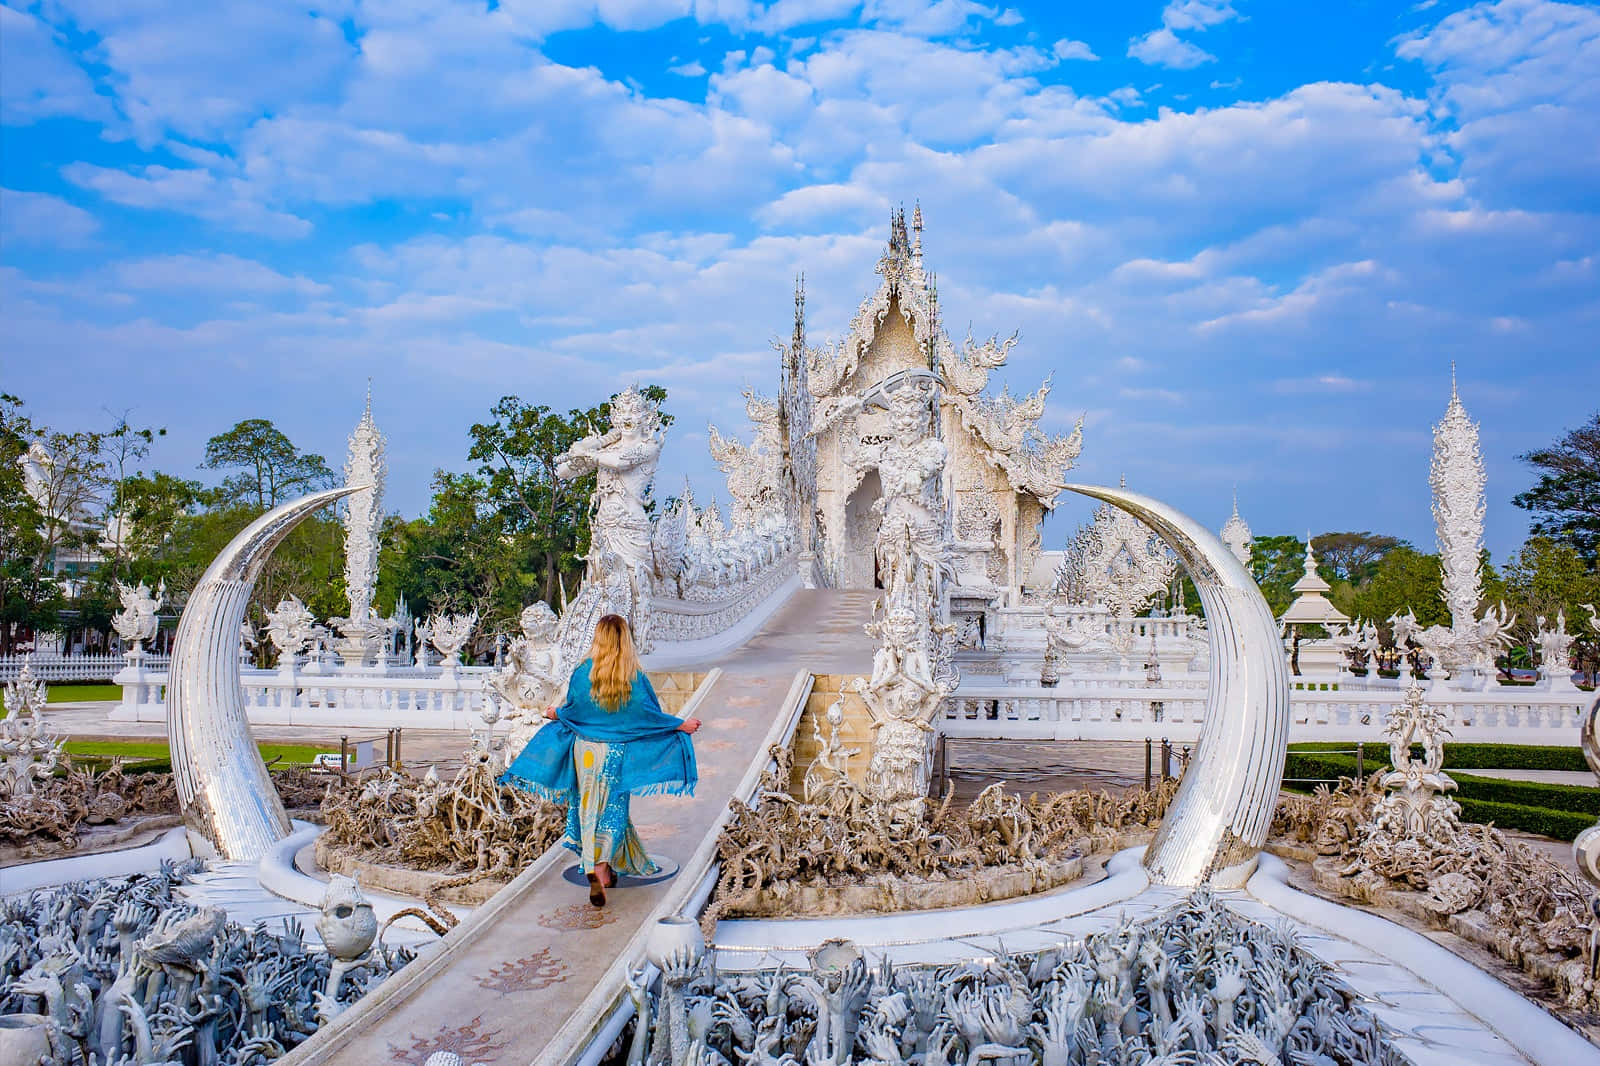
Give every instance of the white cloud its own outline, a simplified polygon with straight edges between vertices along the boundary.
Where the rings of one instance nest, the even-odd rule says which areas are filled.
[[[1165,6],[1162,17],[1163,25],[1174,30],[1203,30],[1240,17],[1229,0],[1173,0]]]
[[[330,288],[303,275],[285,275],[257,261],[226,254],[189,255],[180,254],[117,262],[108,269],[112,283],[123,288],[139,290],[206,290],[261,294],[286,294],[309,297],[327,294]]]
[[[1147,64],[1179,69],[1189,69],[1216,60],[1215,56],[1196,45],[1178,38],[1171,29],[1163,27],[1131,41],[1127,52],[1128,56]]]
[[[60,248],[80,247],[88,243],[99,229],[99,223],[90,213],[56,196],[29,191],[0,189],[0,244],[45,245]]]
[[[668,68],[668,72],[684,77],[695,78],[705,76],[708,72],[702,63],[697,59],[685,63],[672,66]]]
[[[194,4],[168,0],[61,0],[60,8],[78,31],[94,36],[90,57],[105,66],[120,109],[146,144],[155,142],[169,130],[188,137],[212,138],[236,132],[266,110],[277,111],[295,103],[312,100],[331,88],[353,51],[335,17],[271,0],[243,0],[222,4]]]
[[[1600,40],[1600,11],[1593,7],[1536,0],[1506,0],[1500,3],[1481,3],[1443,18],[1437,25],[1399,39],[1396,53],[1425,65],[1435,77],[1434,105],[1456,128],[1446,130],[1446,142],[1460,158],[1462,175],[1478,193],[1503,203],[1513,201],[1567,209],[1592,205],[1595,175],[1600,172]]]
[[[1216,60],[1215,56],[1191,42],[1178,37],[1176,31],[1202,31],[1239,17],[1229,0],[1171,0],[1163,10],[1161,27],[1129,42],[1128,56],[1147,64],[1179,69],[1190,69]]]
[[[1271,384],[1272,391],[1284,394],[1329,393],[1350,393],[1371,391],[1374,387],[1374,382],[1367,380],[1358,380],[1336,372],[1329,372],[1307,378],[1287,379],[1279,379]]]
[[[68,55],[49,25],[32,15],[9,6],[0,5],[0,120],[7,124],[23,124],[50,117],[65,116],[104,121],[112,115],[107,100],[97,95],[88,74]]]
[[[79,162],[68,165],[61,173],[73,184],[90,189],[109,200],[129,206],[190,213],[228,228],[278,238],[300,238],[312,232],[310,223],[294,215],[272,209],[251,198],[249,191],[239,179],[224,179],[202,169],[177,169],[152,165],[129,172]]]
[[[1095,61],[1099,59],[1086,42],[1064,38],[1056,41],[1052,48],[1053,53],[1057,59],[1062,61],[1079,60]]]
[[[889,207],[889,200],[864,188],[847,184],[825,184],[793,189],[762,209],[761,219],[767,226],[803,226],[822,225],[836,230],[842,223],[869,224],[885,216]]]

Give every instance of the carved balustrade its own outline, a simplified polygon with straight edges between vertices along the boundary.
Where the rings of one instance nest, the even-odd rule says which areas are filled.
[[[128,660],[120,653],[94,653],[71,655],[53,655],[35,652],[32,660],[34,677],[48,682],[110,680],[113,676],[128,665]],[[15,680],[19,676],[26,655],[0,656],[0,682]],[[147,669],[165,670],[170,660],[168,656],[146,654],[143,660]]]
[[[1021,686],[978,682],[963,684],[944,703],[938,723],[940,732],[948,736],[1006,739],[1139,739],[1157,734],[1180,742],[1197,739],[1203,718],[1207,683],[1202,680],[1163,681],[1158,686],[1134,682],[1124,674],[1065,678],[1059,687]],[[1564,694],[1526,688],[1464,693],[1437,687],[1428,691],[1427,700],[1445,713],[1454,741],[1566,744],[1579,722],[1586,694]],[[1340,689],[1296,689],[1291,691],[1291,741],[1383,739],[1386,720],[1405,699],[1400,689]]]

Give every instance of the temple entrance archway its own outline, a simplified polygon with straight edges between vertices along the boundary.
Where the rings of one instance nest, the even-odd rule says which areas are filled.
[[[847,589],[870,589],[882,586],[876,571],[876,540],[882,517],[872,509],[882,496],[881,480],[877,471],[872,469],[865,475],[849,497],[845,510],[845,542],[838,577],[838,586]]]

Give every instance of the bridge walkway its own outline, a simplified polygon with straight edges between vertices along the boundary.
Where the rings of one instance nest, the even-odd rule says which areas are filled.
[[[604,909],[591,908],[570,852],[556,845],[445,937],[435,952],[414,962],[281,1061],[286,1066],[368,1066],[377,1062],[421,1065],[433,1051],[454,1051],[468,1062],[502,1066],[565,1061],[588,1041],[621,991],[623,975],[640,964],[645,934],[657,919],[686,906],[711,865],[716,836],[731,799],[749,795],[767,762],[766,748],[792,730],[813,673],[858,673],[870,670],[872,646],[860,627],[869,619],[873,593],[799,589],[747,644],[724,655],[685,712],[705,722],[696,742],[701,778],[695,797],[646,797],[635,802],[634,819],[650,852],[681,864],[676,876],[614,888]]]

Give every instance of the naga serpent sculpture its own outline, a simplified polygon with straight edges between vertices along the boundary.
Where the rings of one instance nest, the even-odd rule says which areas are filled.
[[[1070,484],[1063,488],[1120,507],[1148,525],[1174,550],[1200,595],[1208,627],[1211,665],[1205,717],[1196,750],[1177,793],[1145,855],[1144,864],[1153,883],[1179,887],[1238,887],[1254,872],[1258,852],[1269,831],[1285,763],[1290,715],[1288,674],[1274,618],[1252,577],[1213,532],[1168,504],[1120,488]]]
[[[325,490],[275,508],[243,529],[212,562],[190,596],[179,621],[173,645],[167,690],[167,723],[172,766],[185,823],[210,841],[221,857],[229,860],[258,861],[275,843],[291,834],[290,820],[252,736],[243,703],[239,656],[239,631],[255,583],[274,550],[295,527],[316,510],[369,486],[361,485]]]

